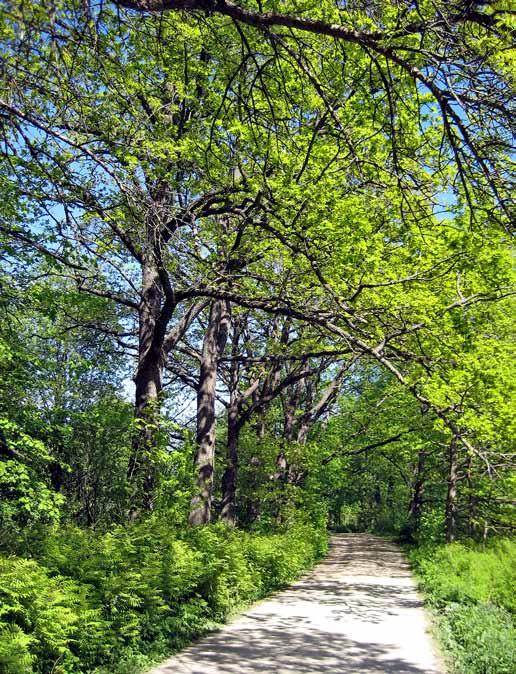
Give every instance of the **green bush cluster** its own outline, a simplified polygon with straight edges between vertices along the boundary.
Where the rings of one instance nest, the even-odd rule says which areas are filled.
[[[516,660],[514,623],[509,613],[503,609],[492,605],[484,604],[477,605],[452,605],[445,614],[446,618],[443,629],[443,640],[456,660],[456,670],[468,674],[513,674]]]
[[[287,584],[315,562],[326,551],[327,537],[308,525],[298,525],[282,533],[249,533],[216,525],[182,531],[161,521],[148,520],[130,528],[118,527],[103,535],[74,527],[58,530],[41,538],[36,560],[13,556],[0,558],[0,671],[4,674],[80,674],[135,673],[224,620],[240,605],[254,601]]]
[[[451,669],[458,674],[512,674],[516,657],[514,619],[516,604],[514,593],[516,570],[516,542],[507,539],[493,542],[486,550],[472,543],[433,547],[423,547],[411,552],[411,559],[420,579],[420,584],[430,604],[438,609],[440,633],[444,648],[450,655]]]

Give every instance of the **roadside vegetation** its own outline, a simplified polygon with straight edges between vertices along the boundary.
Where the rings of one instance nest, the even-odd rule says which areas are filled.
[[[147,520],[144,526],[117,527],[102,535],[70,526],[47,534],[37,544],[38,549],[25,550],[25,556],[0,557],[0,671],[15,674],[39,672],[126,674],[139,672],[225,620],[236,610],[290,583],[325,553],[327,540],[325,534],[308,525],[293,526],[288,531],[269,534],[237,531],[221,525],[183,531],[163,521]]]
[[[513,539],[493,539],[487,546],[470,541],[430,547],[422,546],[410,552],[410,558],[428,603],[432,607],[440,641],[447,660],[450,672],[460,674],[512,674],[516,658],[516,633],[514,619],[516,604],[514,589],[516,582],[516,544]]]

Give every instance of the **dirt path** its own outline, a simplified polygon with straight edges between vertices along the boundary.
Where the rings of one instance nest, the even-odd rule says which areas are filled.
[[[148,674],[442,674],[427,631],[427,623],[407,564],[396,545],[366,534],[342,534],[333,537],[330,555],[308,575],[288,589],[258,604],[219,631],[195,643]]]

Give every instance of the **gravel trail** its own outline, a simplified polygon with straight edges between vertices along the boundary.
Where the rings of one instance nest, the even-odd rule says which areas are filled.
[[[257,604],[221,629],[195,643],[147,674],[444,674],[428,632],[428,624],[407,563],[397,545],[367,534],[339,534],[332,538],[330,553],[314,570],[289,588]]]

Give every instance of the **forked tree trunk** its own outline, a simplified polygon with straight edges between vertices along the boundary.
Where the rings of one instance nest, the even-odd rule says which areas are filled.
[[[458,474],[458,457],[457,440],[454,436],[450,442],[449,451],[448,482],[446,506],[446,542],[451,543],[455,540],[457,525],[457,507],[456,502]]]
[[[197,427],[195,465],[197,475],[195,496],[191,500],[189,521],[190,525],[201,525],[208,524],[211,520],[215,449],[216,419],[215,415],[217,370],[218,360],[224,349],[228,332],[229,314],[225,302],[218,300],[213,302],[208,326],[203,343],[197,400]]]

